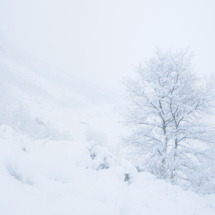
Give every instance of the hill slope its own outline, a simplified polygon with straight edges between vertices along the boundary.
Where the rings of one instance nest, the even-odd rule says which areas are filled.
[[[61,214],[90,215],[140,215],[144,214],[157,215],[194,215],[215,215],[215,195],[201,196],[191,192],[185,191],[178,187],[157,179],[148,173],[138,173],[135,167],[120,154],[120,136],[125,132],[121,122],[122,120],[120,115],[124,107],[119,101],[118,96],[85,81],[74,77],[69,74],[47,66],[17,51],[5,42],[0,42],[0,151],[0,214],[9,215],[57,215]]]

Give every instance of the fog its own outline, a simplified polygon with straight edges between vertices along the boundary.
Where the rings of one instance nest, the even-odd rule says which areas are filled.
[[[74,75],[85,79],[96,84],[120,93],[123,93],[122,76],[131,76],[138,65],[153,54],[155,45],[165,50],[170,49],[177,50],[189,48],[190,52],[194,51],[195,57],[193,60],[193,64],[198,74],[207,75],[215,71],[214,55],[215,57],[215,27],[214,23],[215,17],[215,2],[212,0],[201,1],[195,0],[178,1],[164,0],[134,0],[130,1],[126,0],[111,0],[107,1],[95,0],[90,1],[84,0],[75,1],[73,0],[40,0],[35,1],[31,0],[0,0],[0,30],[3,35],[11,41],[15,46],[33,56],[51,65],[67,71]]]
[[[192,78],[186,62],[181,63],[181,58],[174,59],[170,57],[160,65],[153,61],[148,74],[138,82],[127,82],[127,89],[130,94],[124,92],[123,77],[135,77],[135,71],[139,65],[152,56],[157,46],[165,52],[170,49],[174,51],[186,50],[190,53],[194,52],[193,65],[198,75],[209,77],[210,73],[215,72],[214,54],[215,46],[215,0],[105,0],[0,0],[0,192],[0,215],[60,215],[135,215],[152,214],[167,215],[215,215],[215,209],[215,117],[211,116],[214,111],[214,85],[202,86]],[[183,68],[183,73],[173,70],[178,68]],[[159,75],[156,69],[161,67],[163,71]]]

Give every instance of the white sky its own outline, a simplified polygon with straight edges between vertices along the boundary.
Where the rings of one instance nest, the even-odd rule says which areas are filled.
[[[169,49],[178,50],[189,47],[191,51],[195,51],[195,57],[193,64],[198,72],[202,74],[208,74],[215,71],[215,0],[209,0],[132,0],[65,0],[0,0],[0,31],[5,35],[18,47],[32,55],[55,66],[69,70],[72,74],[122,93],[121,77],[131,75],[135,67],[145,59],[151,56],[156,45],[163,49]]]

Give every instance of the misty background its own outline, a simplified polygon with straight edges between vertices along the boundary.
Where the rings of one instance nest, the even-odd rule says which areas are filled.
[[[0,0],[0,177],[0,214],[9,215],[13,214],[32,215],[71,215],[71,213],[78,215],[132,215],[153,214],[167,215],[178,214],[215,215],[215,161],[214,157],[215,147],[211,147],[207,155],[212,159],[206,162],[205,156],[201,159],[203,171],[198,170],[199,178],[194,174],[190,174],[194,186],[189,187],[184,184],[173,185],[157,178],[148,172],[143,172],[137,164],[141,166],[144,156],[131,153],[133,149],[125,147],[125,139],[133,129],[126,122],[129,108],[134,108],[124,99],[126,94],[123,83],[125,77],[136,77],[135,71],[139,65],[152,56],[157,46],[165,53],[169,48],[175,53],[188,49],[189,53],[195,52],[192,64],[198,75],[208,77],[215,72],[215,28],[215,0],[180,0],[76,0]],[[204,121],[215,121],[213,117],[208,118],[204,117]],[[211,195],[197,195],[203,192]],[[201,144],[197,146],[192,149],[201,148]],[[202,191],[198,190],[202,185]]]
[[[96,84],[118,93],[123,93],[122,76],[132,76],[135,69],[139,64],[152,55],[155,45],[165,50],[170,49],[177,50],[189,48],[190,52],[194,52],[193,66],[199,75],[208,75],[215,71],[214,57],[215,55],[215,15],[214,11],[215,7],[215,2],[212,0],[201,1],[197,0],[184,0],[180,1],[162,0],[123,0],[111,0],[107,1],[95,0],[90,1],[84,0],[75,1],[73,0],[39,0],[35,1],[23,0],[0,0],[0,30],[2,37],[6,38],[19,49],[39,59],[46,63]]]

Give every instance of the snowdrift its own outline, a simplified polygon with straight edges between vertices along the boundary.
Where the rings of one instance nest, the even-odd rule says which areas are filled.
[[[78,215],[97,214],[122,214],[126,215],[141,214],[181,214],[185,215],[196,214],[209,214],[213,215],[215,211],[214,195],[201,197],[194,193],[184,191],[177,186],[173,186],[161,180],[157,180],[154,176],[148,173],[138,173],[133,165],[127,161],[111,154],[107,147],[97,145],[93,142],[55,141],[48,141],[40,140],[34,141],[5,125],[1,125],[0,128],[0,191],[0,210],[1,214],[12,214],[21,215],[36,214],[45,215],[74,214]],[[104,161],[105,157],[108,165],[102,168],[98,168]],[[126,181],[126,175],[130,178]]]

